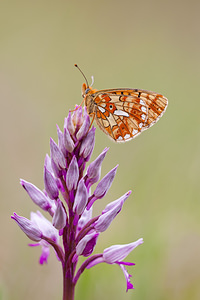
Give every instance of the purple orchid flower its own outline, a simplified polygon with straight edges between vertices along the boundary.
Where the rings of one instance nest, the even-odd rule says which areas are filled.
[[[73,114],[69,113],[67,118],[65,119],[63,133],[57,125],[58,145],[50,138],[50,157],[46,155],[44,166],[44,191],[41,190],[31,183],[21,179],[21,184],[24,188],[33,202],[47,214],[51,216],[51,222],[37,210],[37,213],[31,212],[30,220],[20,216],[15,213],[11,216],[16,222],[25,234],[34,242],[29,246],[41,246],[42,251],[39,262],[42,264],[47,263],[50,251],[50,247],[53,247],[59,261],[61,262],[63,270],[63,300],[73,300],[74,296],[75,286],[80,276],[84,270],[92,267],[99,263],[118,264],[122,270],[126,280],[127,286],[127,291],[134,288],[130,281],[131,276],[127,271],[125,267],[134,265],[134,263],[123,261],[132,250],[143,242],[142,238],[132,243],[124,245],[115,245],[105,249],[102,254],[93,254],[100,233],[106,230],[117,215],[121,210],[125,201],[130,195],[132,191],[126,192],[123,196],[107,205],[100,215],[93,217],[92,214],[93,205],[106,195],[114,179],[118,166],[114,167],[108,174],[104,176],[97,185],[95,190],[91,193],[91,186],[99,181],[101,174],[101,169],[102,163],[109,148],[105,148],[99,156],[89,164],[85,172],[86,164],[90,159],[94,147],[95,139],[95,127],[90,128],[90,119],[85,108],[83,112],[81,107],[76,107]],[[80,256],[87,257],[77,271],[77,264]]]

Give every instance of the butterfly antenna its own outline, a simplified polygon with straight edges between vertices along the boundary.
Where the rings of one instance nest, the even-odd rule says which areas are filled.
[[[74,66],[77,67],[79,71],[80,71],[84,78],[86,82],[87,87],[89,87],[89,85],[86,77],[82,71],[76,63]]]

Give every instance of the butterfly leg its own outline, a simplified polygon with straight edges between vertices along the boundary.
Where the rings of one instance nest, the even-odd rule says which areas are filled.
[[[94,121],[95,115],[95,113],[91,113],[90,116],[92,115],[92,117],[89,129],[88,128],[88,132],[91,128]]]
[[[69,111],[73,112],[75,111],[80,107],[81,107],[84,102],[84,99],[83,99],[80,104],[81,105],[79,105],[74,109]]]

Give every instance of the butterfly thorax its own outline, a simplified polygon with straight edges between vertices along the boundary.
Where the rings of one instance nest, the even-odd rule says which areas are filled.
[[[82,95],[84,99],[84,103],[87,109],[88,114],[90,115],[94,113],[95,109],[95,107],[96,103],[94,102],[95,94],[98,91],[94,89],[92,89],[89,85],[89,87],[84,83],[82,87]]]

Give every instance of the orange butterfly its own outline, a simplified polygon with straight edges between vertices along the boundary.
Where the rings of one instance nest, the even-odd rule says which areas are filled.
[[[88,114],[95,119],[97,124],[103,132],[104,132],[112,139],[117,142],[125,142],[135,137],[156,123],[166,110],[168,103],[167,98],[160,94],[149,91],[138,89],[116,89],[96,90],[91,88],[88,84],[86,77],[77,65],[75,65],[83,75],[86,81],[82,86],[82,94]]]

